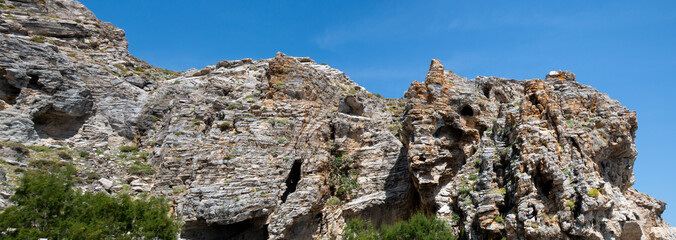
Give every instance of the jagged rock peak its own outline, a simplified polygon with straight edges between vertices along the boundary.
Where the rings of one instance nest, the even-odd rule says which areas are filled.
[[[82,191],[160,195],[169,199],[173,211],[184,223],[183,239],[231,238],[236,239],[326,239],[340,237],[347,218],[360,216],[379,226],[407,218],[418,209],[447,221],[455,233],[465,232],[470,239],[675,239],[676,233],[661,217],[666,204],[632,188],[634,177],[636,114],[608,96],[577,82],[573,73],[553,70],[543,78],[522,81],[492,77],[463,78],[445,69],[439,60],[433,59],[424,82],[413,81],[403,99],[386,99],[365,90],[340,71],[306,57],[291,57],[279,52],[271,59],[222,61],[212,65],[179,73],[156,68],[128,54],[124,31],[101,21],[79,3],[69,0],[4,0],[0,17],[0,140],[59,149],[73,154],[70,161],[78,167]],[[40,153],[15,144],[0,144],[0,179],[9,184],[0,185],[0,208],[8,207],[12,185],[31,161],[59,159],[49,151]],[[122,152],[120,146],[138,146],[138,152]]]

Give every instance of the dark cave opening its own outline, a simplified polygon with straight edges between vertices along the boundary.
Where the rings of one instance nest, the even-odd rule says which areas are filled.
[[[265,223],[266,216],[261,216],[256,218],[250,219],[240,222],[229,224],[211,224],[202,219],[195,221],[186,222],[180,237],[183,239],[217,240],[234,239],[258,239],[263,240],[268,238],[267,226]]]
[[[16,99],[20,93],[21,89],[15,87],[9,84],[9,83],[5,76],[7,71],[1,68],[0,69],[0,99],[9,104],[14,104],[16,103]]]
[[[35,129],[40,138],[66,139],[74,136],[86,121],[88,116],[79,117],[68,115],[58,111],[50,110],[31,119],[35,125]]]
[[[440,127],[434,132],[434,137],[437,138],[441,138],[446,137],[448,140],[453,141],[459,141],[462,137],[464,132],[460,129],[449,125],[444,125]]]
[[[542,199],[544,200],[548,200],[553,201],[555,196],[552,192],[553,188],[554,188],[553,181],[546,176],[546,174],[542,173],[542,171],[538,169],[538,170],[534,177],[534,181],[536,189],[538,189],[538,192],[542,194],[546,199]]]
[[[461,108],[461,110],[460,114],[463,116],[470,116],[468,117],[474,116],[474,111],[471,106],[466,105]]]
[[[285,182],[286,184],[286,189],[283,194],[281,198],[282,202],[285,202],[289,194],[294,192],[301,177],[301,168],[302,162],[299,160],[295,160],[293,163],[291,170]]]
[[[485,86],[482,91],[483,91],[483,93],[486,98],[490,98],[490,90],[491,90],[489,86]]]
[[[27,87],[32,89],[39,90],[43,90],[41,89],[45,86],[39,82],[39,76],[37,75],[29,75],[30,77],[30,79]]]

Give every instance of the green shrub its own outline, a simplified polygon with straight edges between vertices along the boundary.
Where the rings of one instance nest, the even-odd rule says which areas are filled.
[[[380,233],[376,230],[374,228],[372,224],[368,223],[358,216],[357,218],[353,218],[348,220],[344,228],[343,235],[343,239],[348,240],[375,240],[380,239]]]
[[[598,197],[600,194],[599,190],[595,188],[593,188],[589,190],[588,195],[589,197],[598,198]]]
[[[52,150],[49,147],[40,145],[33,145],[35,146],[31,146],[27,147],[27,148],[36,152],[48,152]]]
[[[93,181],[93,180],[97,180],[101,178],[101,175],[99,173],[95,172],[91,172],[87,174],[87,179]]]
[[[139,151],[139,148],[135,146],[122,146],[118,148],[121,152],[135,152]]]
[[[231,124],[228,122],[221,122],[223,123],[219,124],[219,128],[221,131],[225,131],[231,128]]]
[[[337,156],[330,162],[329,177],[329,182],[335,191],[335,194],[340,195],[344,195],[350,192],[352,190],[360,188],[357,179],[358,175],[356,171],[350,168],[350,164],[352,163],[352,158],[348,157]]]
[[[145,160],[147,160],[149,155],[149,153],[144,151],[139,151],[137,154],[138,158]]]
[[[571,200],[567,200],[565,204],[570,210],[573,210],[575,207],[575,202]]]
[[[26,152],[29,148],[24,145],[20,143],[12,142],[0,142],[0,147],[7,147],[17,151]]]
[[[133,200],[129,195],[111,196],[103,193],[93,194],[73,190],[73,175],[75,171],[73,165],[63,165],[58,167],[54,166],[47,171],[33,170],[26,172],[14,194],[10,199],[15,205],[4,210],[0,215],[0,228],[5,234],[3,239],[36,239],[41,238],[56,239],[176,239],[179,227],[178,222],[169,216],[169,207],[165,200],[154,198]],[[15,230],[5,231],[11,228]]]
[[[72,160],[72,157],[69,152],[68,152],[64,150],[61,150],[57,152],[57,155],[61,158],[65,160]]]
[[[427,217],[422,213],[416,213],[409,219],[405,221],[400,221],[390,226],[382,226],[381,230],[376,230],[371,224],[366,222],[360,218],[355,218],[348,220],[344,229],[344,233],[343,238],[347,240],[358,239],[363,240],[377,239],[392,240],[417,239],[435,239],[439,240],[458,239],[452,233],[450,227],[446,222],[439,220],[434,217]]]
[[[129,174],[136,175],[151,175],[155,173],[155,171],[149,166],[145,164],[138,161],[134,161],[134,162],[127,170]]]
[[[459,190],[460,195],[462,196],[466,196],[470,194],[472,192],[473,188],[470,186],[462,186]]]
[[[477,180],[478,178],[479,177],[475,174],[471,174],[468,178],[470,180]]]
[[[327,201],[326,205],[329,206],[339,206],[341,205],[341,201],[338,197],[334,196],[330,197]]]
[[[504,224],[504,220],[502,216],[499,215],[494,218],[494,222],[496,222],[500,224]]]
[[[232,110],[239,107],[239,106],[243,106],[242,105],[241,103],[233,103],[229,105],[226,109],[228,110]]]
[[[287,141],[286,138],[282,137],[281,137],[277,139],[277,142],[280,144],[282,144],[286,142]]]
[[[89,156],[89,152],[84,151],[80,151],[79,154],[80,157],[85,158]]]
[[[47,39],[43,36],[34,36],[30,38],[29,41],[37,43],[44,43],[46,40]]]

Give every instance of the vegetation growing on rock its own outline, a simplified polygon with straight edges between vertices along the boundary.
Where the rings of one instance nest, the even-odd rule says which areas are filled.
[[[350,240],[406,240],[410,239],[423,240],[450,240],[457,239],[457,236],[453,235],[448,224],[444,221],[437,219],[433,216],[429,217],[420,212],[418,212],[409,219],[396,222],[395,224],[383,226],[379,229],[375,229],[372,224],[359,217],[353,218],[348,220],[344,230],[343,239]]]
[[[40,238],[59,239],[137,239],[141,238],[152,239],[176,239],[179,228],[178,222],[168,215],[169,207],[165,201],[157,198],[142,199],[133,199],[128,195],[111,196],[104,193],[93,194],[74,190],[73,176],[76,170],[71,164],[64,162],[59,162],[50,166],[44,166],[43,169],[27,171],[21,179],[20,184],[11,199],[16,205],[5,209],[0,215],[0,230],[4,239],[36,239]]]

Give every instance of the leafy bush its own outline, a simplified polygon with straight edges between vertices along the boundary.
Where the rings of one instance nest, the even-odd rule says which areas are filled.
[[[28,170],[20,181],[20,185],[11,199],[16,205],[5,209],[0,215],[0,231],[7,233],[2,238],[9,239],[36,239],[40,238],[59,239],[176,239],[179,226],[177,221],[168,216],[169,208],[164,200],[156,198],[133,200],[129,195],[111,196],[103,193],[93,194],[73,190],[73,176],[76,170],[71,164],[54,165],[47,170]]]
[[[145,164],[138,161],[134,161],[134,162],[127,170],[129,174],[136,175],[151,175],[155,173],[155,171],[149,166]]]
[[[368,223],[361,218],[357,217],[358,218],[353,218],[348,220],[344,228],[343,239],[348,240],[373,240],[380,239],[380,233],[376,230],[374,228],[372,224]]]
[[[494,218],[494,222],[496,222],[500,224],[504,224],[504,220],[502,216],[499,215]]]
[[[43,36],[34,36],[30,38],[29,41],[37,43],[44,43],[46,40],[47,39]]]
[[[571,200],[567,200],[565,204],[570,210],[573,210],[575,207],[575,202]]]
[[[225,108],[228,110],[232,110],[241,106],[243,105],[240,103],[233,103],[231,104],[227,107]]]
[[[471,186],[467,186],[463,185],[459,190],[460,195],[462,196],[466,196],[470,194],[472,192],[473,188]]]
[[[219,124],[219,126],[218,126],[221,131],[225,131],[231,128],[231,124],[228,122],[221,122],[223,123]]]
[[[40,145],[33,145],[35,146],[31,146],[27,147],[27,148],[36,152],[49,152],[51,149],[49,147]]]
[[[475,174],[471,174],[468,178],[470,180],[477,180],[478,178],[479,177]]]
[[[85,158],[89,156],[89,152],[84,151],[80,151],[82,152],[79,152],[79,156],[83,158]]]
[[[348,194],[351,190],[360,188],[357,180],[358,173],[349,167],[352,162],[352,158],[348,157],[336,156],[330,163],[329,181],[335,190],[335,194],[340,195]]]
[[[339,206],[341,205],[341,201],[338,197],[334,196],[333,196],[329,198],[326,204],[328,206]]]
[[[0,147],[5,147],[13,149],[13,150],[23,152],[27,152],[28,147],[20,143],[12,142],[0,142]]]
[[[57,155],[61,158],[67,160],[72,160],[72,156],[67,151],[63,150],[59,151],[58,150]]]
[[[135,146],[122,146],[118,148],[121,152],[135,152],[139,151],[139,148]]]
[[[377,239],[392,240],[419,239],[435,239],[439,240],[456,239],[458,238],[452,234],[450,227],[446,222],[439,220],[434,217],[427,217],[421,212],[415,214],[409,219],[405,221],[400,221],[390,226],[384,226],[378,231],[370,224],[359,218],[355,218],[348,220],[344,229],[343,239],[350,240],[356,239],[363,240]]]
[[[598,198],[598,197],[600,193],[598,189],[594,188],[593,188],[589,190],[588,195],[589,197]]]

